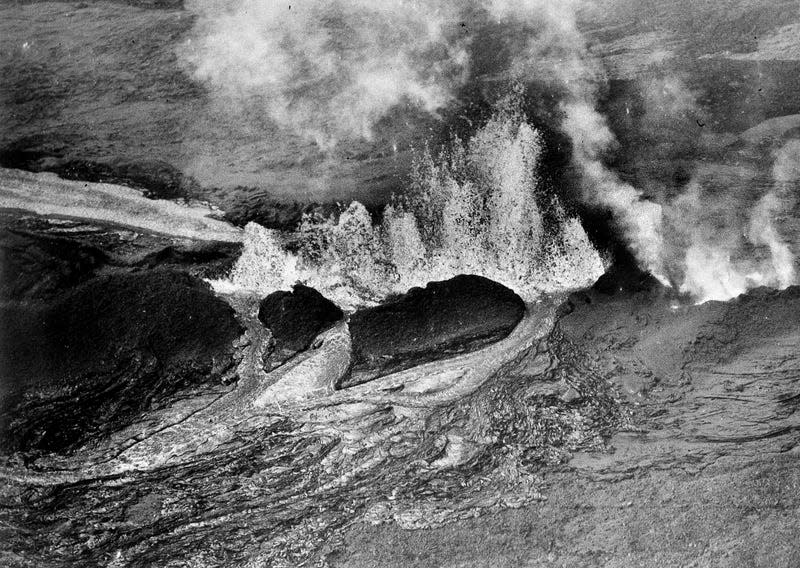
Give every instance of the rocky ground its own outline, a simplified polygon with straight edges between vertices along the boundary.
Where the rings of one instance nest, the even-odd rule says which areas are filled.
[[[561,467],[544,469],[541,487],[547,501],[429,531],[403,531],[394,526],[359,525],[345,536],[345,545],[334,566],[476,566],[795,566],[800,560],[798,502],[800,419],[797,415],[798,371],[798,287],[781,292],[760,290],[726,304],[682,305],[660,294],[620,292],[610,297],[592,292],[573,295],[555,329],[581,353],[581,362],[608,379],[630,415],[630,420],[608,439],[607,452],[574,452]]]
[[[467,131],[487,116],[492,81],[469,87],[438,119],[400,107],[377,125],[374,140],[341,145],[332,156],[260,119],[215,105],[178,56],[196,20],[190,5],[177,0],[11,2],[0,6],[0,167],[0,220],[0,563],[4,566],[653,566],[794,567],[800,565],[800,289],[755,290],[730,302],[695,305],[627,266],[619,266],[588,290],[523,306],[515,295],[490,286],[479,295],[448,284],[435,321],[382,306],[345,323],[338,313],[303,330],[302,340],[283,350],[273,318],[258,317],[260,297],[214,294],[203,280],[226,274],[240,252],[241,230],[206,215],[282,228],[294,226],[304,212],[329,212],[354,197],[375,208],[405,183],[414,148]],[[773,187],[773,152],[798,136],[797,2],[633,2],[597,1],[579,22],[609,78],[597,103],[620,142],[608,164],[624,179],[648,191],[681,192],[693,178],[715,190],[756,195]],[[544,172],[554,188],[570,177],[567,152],[545,116],[552,110],[543,96],[528,110],[549,143]],[[694,106],[678,120],[663,120],[647,107],[676,80],[690,91]],[[158,197],[196,202],[192,210],[118,186],[96,186],[92,182],[119,183]],[[795,249],[797,205],[780,214]],[[591,218],[587,230],[603,242]]]
[[[3,272],[0,283],[3,326],[0,330],[1,403],[3,420],[0,425],[5,450],[64,451],[93,436],[116,428],[181,391],[201,383],[216,382],[233,365],[231,342],[242,333],[230,307],[215,297],[206,284],[196,276],[226,269],[239,247],[225,243],[183,243],[111,230],[86,223],[5,216],[0,238]]]
[[[597,566],[796,566],[798,559],[798,392],[799,289],[758,290],[730,302],[692,305],[647,277],[624,269],[607,276],[593,289],[527,306],[526,314],[511,334],[435,362],[423,351],[417,364],[359,385],[335,388],[348,366],[350,343],[338,324],[269,375],[261,371],[269,335],[257,317],[258,299],[214,297],[196,278],[228,267],[236,245],[193,243],[73,221],[6,216],[3,245],[5,261],[3,310],[36,309],[63,315],[74,297],[111,286],[121,292],[98,296],[98,313],[75,326],[61,316],[55,329],[87,330],[47,344],[29,332],[8,335],[3,348],[45,352],[92,373],[52,371],[53,380],[6,383],[2,503],[2,559],[10,566],[270,565],[389,566]],[[87,340],[105,346],[88,359],[57,354]],[[26,359],[6,350],[3,365],[24,379]],[[132,374],[116,365],[132,357],[141,363]],[[186,369],[179,361],[188,356],[210,367]]]

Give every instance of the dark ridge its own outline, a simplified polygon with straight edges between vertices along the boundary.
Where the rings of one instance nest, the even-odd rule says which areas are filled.
[[[196,184],[169,163],[160,161],[106,163],[81,160],[69,160],[55,166],[49,170],[66,179],[93,182],[112,183],[131,187],[143,190],[146,197],[153,199],[172,199],[189,197],[193,195]]]
[[[220,278],[231,270],[241,253],[242,243],[212,242],[200,242],[184,245],[168,245],[158,250],[148,254],[140,261],[134,265],[144,268],[167,267],[189,270],[193,275],[202,278]]]
[[[42,171],[36,166],[44,160],[51,157],[50,153],[43,150],[36,149],[29,147],[23,142],[17,142],[0,149],[0,167],[11,169],[17,169],[31,171]]]
[[[626,252],[626,256],[622,258],[618,257],[612,266],[592,285],[591,290],[609,296],[620,294],[629,294],[643,292],[665,294],[668,289],[656,278],[649,272],[641,269],[631,254]]]
[[[147,269],[160,267],[184,270],[197,278],[219,278],[231,270],[241,252],[242,244],[212,241],[192,242],[173,242],[167,238],[139,234],[134,240],[123,238],[113,227],[82,223],[78,221],[52,224],[44,218],[35,216],[16,218],[6,215],[0,221],[0,300],[48,300],[94,277],[105,273]]]
[[[143,412],[166,403],[181,390],[218,382],[233,363],[233,341],[243,333],[231,307],[215,296],[206,283],[185,273],[156,270],[103,276],[88,281],[51,302],[30,303],[6,302],[0,305],[0,375],[4,376],[0,388],[0,445],[5,451],[28,450],[64,452],[87,440],[123,427]]]
[[[249,200],[241,200],[220,204],[225,211],[224,216],[225,220],[236,226],[242,227],[249,222],[255,222],[267,228],[288,231],[296,229],[304,215],[327,217],[338,214],[341,205],[334,203],[315,203],[285,202],[276,200],[264,195],[260,194],[257,199]],[[248,188],[238,187],[234,192],[243,193],[247,192]],[[257,188],[253,188],[253,193],[258,192]]]
[[[351,315],[349,322],[353,348],[354,365],[352,375],[339,386],[344,388],[426,362],[448,357],[455,353],[471,350],[506,337],[524,316],[525,306],[524,301],[511,290],[502,285],[480,276],[460,275],[446,281],[429,283],[425,288],[413,288],[395,300],[375,307],[360,310]]]
[[[258,319],[270,330],[272,337],[272,349],[267,355],[265,363],[269,366],[276,366],[283,363],[298,352],[308,349],[319,334],[333,326],[337,322],[343,319],[344,315],[341,309],[313,288],[298,283],[293,286],[293,291],[276,291],[264,298],[259,304]]]
[[[596,303],[614,302],[628,298],[638,298],[639,301],[657,304],[662,300],[672,298],[686,300],[677,290],[666,286],[648,271],[642,269],[631,252],[626,247],[619,247],[616,253],[614,262],[604,274],[590,287],[571,293],[557,311],[559,318],[569,315],[581,307]]]
[[[97,269],[108,263],[109,257],[103,250],[93,245],[66,238],[36,234],[31,232],[5,229],[0,229],[0,300],[45,299],[83,282],[94,276]]]

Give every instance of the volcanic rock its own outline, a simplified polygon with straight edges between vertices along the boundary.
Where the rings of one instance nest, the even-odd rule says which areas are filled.
[[[0,237],[0,299],[28,299],[48,297],[83,282],[94,275],[94,272],[108,261],[107,253],[94,246],[69,239],[40,235],[30,232],[1,229]]]
[[[614,252],[615,257],[613,265],[593,284],[590,290],[607,296],[640,294],[644,292],[651,296],[663,295],[666,291],[664,285],[653,275],[640,267],[635,257],[628,250],[618,249]]]
[[[171,267],[183,269],[201,278],[219,278],[231,270],[241,252],[242,247],[241,243],[230,243],[218,241],[206,241],[198,243],[171,244],[146,255],[137,265],[145,268],[166,267]]]
[[[34,300],[51,299],[96,276],[116,272],[160,268],[184,271],[198,278],[219,278],[230,271],[241,253],[242,243],[218,241],[194,241],[187,239],[176,239],[161,235],[132,232],[109,223],[72,220],[54,220],[34,215],[17,217],[10,213],[0,214],[0,289],[0,299],[19,300]]]
[[[6,450],[27,450],[64,451],[87,439],[122,427],[144,411],[165,403],[181,390],[204,384],[219,383],[221,377],[233,364],[233,342],[243,331],[230,307],[216,296],[203,281],[181,272],[155,270],[95,277],[51,301],[27,302],[7,301],[0,306],[0,374],[3,378],[0,388],[0,443]]]
[[[589,304],[614,302],[635,298],[637,302],[647,303],[652,302],[661,303],[666,300],[685,300],[677,290],[666,286],[652,274],[638,266],[636,259],[627,251],[616,249],[614,263],[590,287],[572,292],[567,299],[559,308],[557,312],[559,316],[565,316],[582,307]]]
[[[446,281],[432,282],[424,288],[413,288],[395,301],[355,312],[350,319],[350,329],[353,343],[354,365],[352,376],[340,386],[345,387],[364,382],[382,375],[479,347],[506,337],[523,317],[525,310],[525,303],[516,293],[502,285],[483,277],[470,275],[460,275]]]
[[[315,337],[344,317],[342,310],[316,290],[297,282],[291,291],[276,291],[264,298],[259,305],[258,319],[272,332],[273,350],[268,356],[267,364],[275,366],[284,362],[298,352],[310,347]]]

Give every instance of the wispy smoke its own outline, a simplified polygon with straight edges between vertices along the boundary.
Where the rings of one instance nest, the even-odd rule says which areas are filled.
[[[472,78],[474,58],[484,56],[485,46],[475,44],[474,30],[497,23],[512,28],[526,27],[531,42],[503,46],[520,56],[512,59],[516,76],[529,75],[539,77],[554,70],[554,65],[537,67],[535,59],[559,59],[558,77],[572,73],[583,82],[586,71],[572,45],[578,36],[574,14],[578,2],[542,0],[468,0],[304,0],[296,3],[253,0],[190,0],[186,7],[198,16],[191,38],[180,53],[196,78],[208,86],[213,97],[252,115],[263,109],[276,125],[316,142],[325,150],[344,139],[371,138],[376,123],[392,108],[404,103],[434,114],[451,100],[459,88]],[[499,56],[492,62],[502,66],[491,71],[500,75],[509,73],[508,61]],[[576,58],[566,62],[564,56]]]
[[[546,94],[557,98],[558,126],[572,143],[572,160],[579,175],[584,203],[609,210],[643,269],[701,300],[730,298],[756,285],[784,287],[796,281],[791,249],[783,241],[774,219],[787,202],[785,186],[800,178],[800,143],[790,143],[775,154],[773,188],[745,204],[741,198],[709,197],[700,179],[695,179],[675,196],[675,189],[652,172],[636,171],[637,187],[621,178],[607,163],[619,146],[606,117],[597,109],[606,74],[600,61],[590,53],[577,25],[578,0],[473,0],[466,2],[454,0],[308,0],[290,4],[252,0],[191,0],[188,8],[199,15],[191,40],[181,54],[215,100],[244,113],[265,113],[275,125],[315,142],[325,151],[344,140],[372,137],[377,123],[398,105],[408,105],[435,115],[458,95],[459,89],[482,74],[512,83],[545,85]],[[632,156],[644,168],[673,162],[680,157],[693,154],[699,143],[695,96],[678,77],[652,77],[640,83],[641,106],[635,135],[648,142],[646,155],[634,148]],[[480,31],[493,30],[492,46],[483,45]]]
[[[693,179],[685,193],[673,200],[666,208],[672,236],[664,250],[664,257],[681,289],[699,301],[727,300],[760,285],[782,289],[797,282],[794,255],[780,233],[776,219],[792,205],[792,186],[800,177],[800,141],[790,141],[775,153],[773,169],[773,185],[761,194],[750,197],[731,195],[706,195],[703,179]],[[750,193],[756,193],[755,186]]]
[[[317,142],[323,148],[330,147],[342,138],[371,137],[373,124],[392,107],[404,101],[433,112],[448,101],[454,88],[463,81],[468,62],[463,35],[458,35],[456,3],[379,0],[302,0],[298,2],[193,0],[188,8],[200,15],[193,38],[183,54],[194,68],[195,77],[207,83],[215,96],[229,99],[231,104],[262,106],[276,124]]]
[[[643,198],[641,192],[630,185],[621,181],[615,173],[603,165],[601,157],[614,143],[614,138],[603,117],[586,101],[563,104],[565,113],[564,128],[571,137],[574,145],[574,159],[584,177],[584,195],[589,203],[610,208],[641,265],[663,281],[667,283],[663,268],[662,207]]]

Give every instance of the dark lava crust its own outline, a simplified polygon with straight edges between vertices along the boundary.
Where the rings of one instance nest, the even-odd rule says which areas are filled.
[[[354,363],[351,376],[342,383],[342,388],[365,382],[386,374],[476,348],[506,337],[520,321],[525,311],[525,303],[516,293],[502,285],[483,277],[471,275],[460,275],[446,281],[429,283],[425,288],[414,288],[395,300],[375,307],[360,310],[351,315],[349,322],[353,345]]]
[[[0,230],[0,249],[3,266],[0,291],[0,442],[6,451],[65,451],[89,439],[116,430],[184,390],[201,385],[218,383],[233,363],[233,341],[243,333],[231,307],[213,294],[208,285],[189,273],[174,268],[191,265],[195,259],[217,262],[221,249],[184,246],[150,242],[145,248],[153,253],[123,251],[119,246],[101,245],[104,236],[113,241],[114,232],[93,231],[90,238],[67,237],[13,223],[13,229]],[[162,265],[155,270],[142,268]]]
[[[561,307],[550,331],[459,400],[428,406],[341,404],[339,422],[322,422],[326,407],[309,417],[277,414],[250,426],[245,419],[229,441],[182,455],[181,461],[119,476],[64,482],[50,455],[69,460],[127,423],[145,428],[175,402],[203,402],[225,389],[214,387],[234,359],[232,343],[242,331],[228,306],[192,275],[174,270],[175,255],[151,253],[179,244],[148,237],[123,244],[111,232],[77,231],[77,226],[34,228],[29,222],[26,233],[6,234],[5,254],[17,271],[2,283],[3,365],[12,367],[16,382],[3,381],[3,402],[13,420],[5,428],[2,463],[34,463],[36,472],[3,478],[0,488],[0,563],[11,566],[62,566],[241,565],[416,566],[462,564],[594,566],[618,562],[648,566],[796,566],[798,498],[800,289],[756,290],[733,301],[692,305],[631,268],[616,268],[592,289],[573,294]],[[497,338],[512,328],[525,307],[503,288],[468,276],[420,290],[355,318],[355,345],[365,353],[390,355],[384,369],[416,363],[442,348],[456,352],[491,329]],[[213,439],[214,415],[204,431],[175,430],[176,444],[184,433]],[[410,305],[409,297],[423,307],[415,318],[396,307]],[[182,258],[186,271],[202,270],[192,254]],[[542,301],[542,320],[557,311]],[[482,317],[469,322],[458,306]]]
[[[277,291],[270,294],[259,302],[258,319],[271,331],[272,350],[268,354],[266,365],[273,366],[281,364],[298,352],[308,349],[316,337],[344,317],[342,310],[316,290],[299,283],[294,285],[292,291]]]

